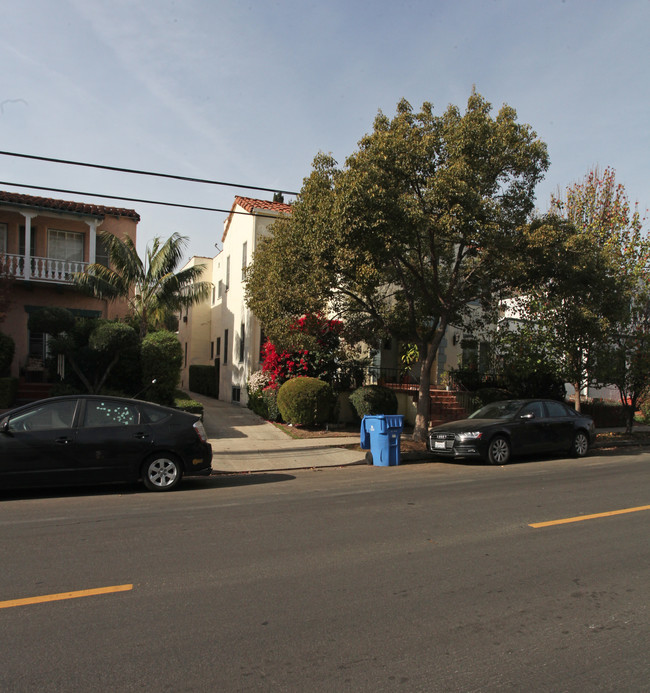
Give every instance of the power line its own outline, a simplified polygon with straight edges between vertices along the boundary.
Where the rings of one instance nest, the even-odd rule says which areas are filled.
[[[143,199],[117,196],[108,195],[99,193],[93,193],[69,190],[56,188],[14,183],[4,181],[0,181],[0,186],[7,186],[25,188],[35,190],[91,197],[97,197],[106,199],[147,204],[213,212],[241,214],[250,214],[247,212],[240,212],[233,210],[208,207]],[[255,215],[261,217],[276,218],[277,215],[258,213]]]
[[[189,182],[232,187],[276,193],[277,192],[295,196],[299,194],[296,192],[283,190],[276,188],[262,187],[218,181],[141,170],[110,166],[41,156],[24,154],[4,151],[0,151],[0,155],[15,157],[47,162],[120,172],[155,177],[171,179]],[[116,199],[128,199],[126,198],[113,198]]]

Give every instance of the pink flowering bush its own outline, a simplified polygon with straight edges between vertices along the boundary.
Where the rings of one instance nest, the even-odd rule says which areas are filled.
[[[302,338],[302,342],[310,344],[310,348],[300,348],[293,350],[280,350],[268,339],[262,348],[263,357],[262,370],[270,376],[270,384],[278,387],[288,380],[300,376],[316,378],[330,382],[337,370],[336,353],[340,346],[340,335],[343,325],[341,321],[325,319],[321,314],[307,314],[293,323],[290,330]]]

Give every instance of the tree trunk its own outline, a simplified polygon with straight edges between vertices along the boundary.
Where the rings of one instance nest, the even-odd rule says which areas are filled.
[[[574,404],[576,412],[581,412],[580,386],[580,384],[578,383],[573,383],[573,386],[575,390],[575,404]]]
[[[426,346],[426,354],[421,363],[421,369],[417,408],[415,424],[413,435],[413,440],[421,442],[425,441],[428,433],[430,414],[430,396],[431,368],[435,360],[440,342],[444,333],[444,331],[437,331],[433,341]]]
[[[626,404],[625,407],[626,429],[626,434],[631,434],[633,428],[635,411],[636,407],[632,404]]]

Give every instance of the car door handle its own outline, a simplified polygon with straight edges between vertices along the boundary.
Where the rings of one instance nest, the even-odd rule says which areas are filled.
[[[149,434],[145,432],[138,432],[134,434],[134,437],[138,439],[142,439],[149,438]]]
[[[67,437],[60,437],[55,439],[55,443],[61,445],[66,445],[70,443],[71,439]]]

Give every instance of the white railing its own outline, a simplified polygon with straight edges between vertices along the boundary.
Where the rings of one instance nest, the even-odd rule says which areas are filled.
[[[28,259],[29,265],[29,272],[25,272],[25,257],[21,255],[7,254],[0,257],[3,272],[16,279],[72,284],[74,273],[85,271],[89,264],[78,261],[70,261],[39,257],[32,257]]]

